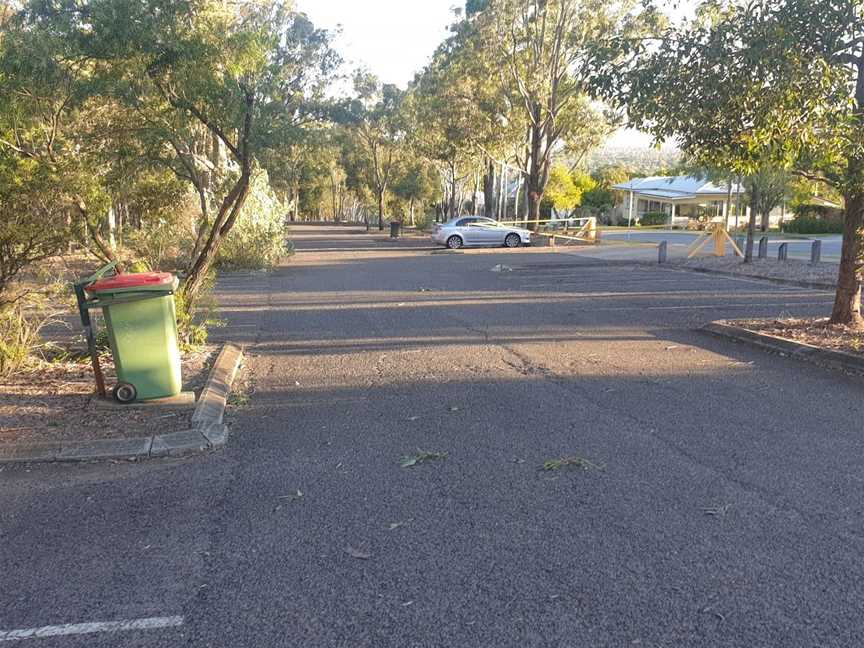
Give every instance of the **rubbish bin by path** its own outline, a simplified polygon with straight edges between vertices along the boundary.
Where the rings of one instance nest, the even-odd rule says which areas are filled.
[[[151,272],[135,274],[122,274],[100,279],[83,286],[87,294],[86,309],[102,308],[119,383],[113,389],[114,398],[122,403],[168,397],[179,394],[182,388],[181,365],[177,331],[174,295],[178,285],[178,279],[170,273]]]
[[[395,239],[400,237],[402,224],[401,221],[390,221],[390,237]]]

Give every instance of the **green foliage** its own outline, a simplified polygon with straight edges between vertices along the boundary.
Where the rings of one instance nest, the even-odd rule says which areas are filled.
[[[586,184],[584,174],[580,174],[577,179],[564,165],[554,165],[551,170],[545,196],[549,202],[557,211],[569,214],[581,204],[583,194],[585,190],[584,186]]]
[[[783,228],[785,232],[803,234],[838,234],[843,232],[843,223],[826,220],[812,216],[804,215],[798,215],[791,221],[784,224]]]
[[[128,230],[124,242],[127,248],[127,253],[132,256],[132,265],[128,268],[130,272],[147,270],[176,272],[188,266],[190,253],[194,244],[188,214],[178,211],[153,219],[149,219],[142,227]]]
[[[665,225],[669,223],[670,217],[669,215],[661,212],[649,212],[642,216],[639,221],[639,225],[644,226],[650,226]]]
[[[181,350],[185,352],[198,350],[207,343],[210,328],[224,325],[223,321],[218,318],[218,305],[212,294],[213,287],[215,283],[215,273],[211,272],[208,276],[195,304],[194,308],[190,308],[182,290],[175,293],[175,304],[178,334]]]
[[[252,180],[249,197],[244,205],[241,215],[220,248],[215,265],[222,270],[253,270],[272,269],[284,258],[289,251],[286,241],[285,216],[288,210],[271,188],[266,173],[257,173]]]

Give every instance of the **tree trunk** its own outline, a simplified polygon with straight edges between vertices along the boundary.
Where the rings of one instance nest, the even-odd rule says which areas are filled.
[[[495,179],[495,166],[493,160],[489,158],[486,164],[485,174],[483,180],[484,208],[484,216],[488,218],[494,219],[496,210]]]
[[[846,191],[845,203],[843,241],[837,288],[830,323],[835,324],[845,324],[859,329],[864,329],[864,319],[861,314],[861,300],[862,236],[864,232],[864,157],[859,153],[853,153],[847,167],[847,179],[852,186]],[[864,53],[857,58],[857,79],[855,96],[856,104],[855,113],[859,120],[864,119]]]
[[[457,209],[457,185],[455,164],[452,160],[449,164],[450,168],[450,181],[449,204],[448,209],[450,218],[454,218],[458,216]]]
[[[834,324],[843,324],[864,330],[864,319],[861,315],[861,276],[862,228],[864,228],[864,188],[846,195],[845,200],[846,204],[844,218],[843,242],[836,294],[830,322]]]
[[[378,215],[378,227],[379,231],[383,231],[384,227],[384,202],[385,190],[382,188],[380,188],[377,193]]]
[[[732,200],[732,196],[733,182],[731,176],[728,181],[727,190],[727,197],[725,205],[725,223],[724,227],[728,233],[729,227],[729,223],[731,212]]]
[[[188,276],[182,286],[182,291],[186,301],[186,305],[189,310],[193,310],[198,296],[206,280],[209,271],[223,238],[229,233],[241,210],[248,196],[250,183],[250,169],[246,167],[237,182],[223,201],[205,244],[193,264]]]
[[[750,215],[748,225],[744,263],[751,263],[753,256],[754,237],[756,225],[757,213],[757,209],[759,198],[759,191],[758,187],[755,183],[751,186],[750,207]]]
[[[738,192],[736,196],[735,221],[735,229],[737,230],[739,227],[739,221],[741,209],[741,192],[742,176],[738,174],[736,181],[737,186],[738,184]]]
[[[526,179],[526,189],[528,204],[527,220],[529,225],[535,232],[539,230],[540,206],[545,188],[542,182],[542,167],[543,163],[542,148],[543,135],[541,127],[537,124],[531,126],[530,156],[528,163],[528,173]],[[535,109],[537,123],[539,122],[540,112],[539,106]]]

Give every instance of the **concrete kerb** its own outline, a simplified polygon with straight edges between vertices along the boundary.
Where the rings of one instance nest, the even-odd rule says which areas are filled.
[[[223,420],[228,395],[243,358],[243,350],[234,344],[225,344],[217,357],[193,414],[191,429],[143,437],[64,442],[0,444],[0,463],[75,462],[114,459],[139,460],[148,458],[169,457],[197,454],[223,448],[227,443],[229,431]]]
[[[704,330],[717,336],[748,344],[767,351],[830,369],[839,370],[855,374],[864,375],[864,358],[841,351],[827,349],[755,331],[734,325],[724,320],[719,320],[703,326]]]

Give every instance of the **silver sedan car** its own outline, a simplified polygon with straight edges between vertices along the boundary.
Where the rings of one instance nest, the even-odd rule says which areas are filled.
[[[514,248],[531,243],[531,232],[525,229],[504,225],[492,219],[474,216],[466,216],[450,220],[442,224],[436,224],[432,234],[432,242],[454,249],[471,246],[504,246],[510,248]]]

